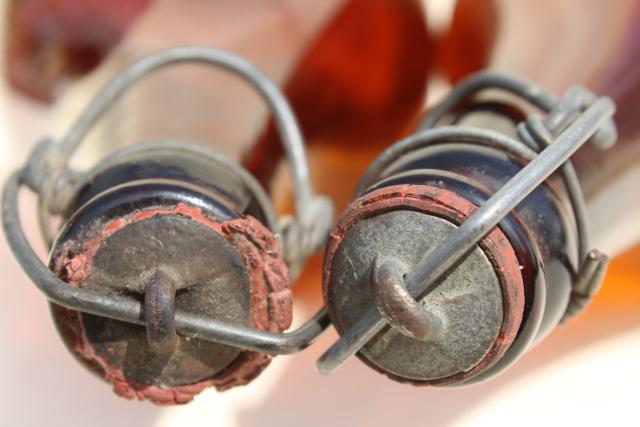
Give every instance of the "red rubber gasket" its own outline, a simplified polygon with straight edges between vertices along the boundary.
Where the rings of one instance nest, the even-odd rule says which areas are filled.
[[[289,287],[290,281],[287,267],[280,254],[279,245],[273,233],[255,218],[248,216],[221,223],[208,218],[200,209],[181,203],[170,209],[153,208],[137,211],[109,222],[93,237],[83,243],[84,251],[71,255],[62,247],[53,263],[53,272],[70,285],[80,287],[91,273],[93,260],[102,243],[111,235],[133,223],[161,215],[174,215],[186,217],[208,227],[228,240],[241,254],[250,277],[251,327],[272,332],[282,332],[290,326],[292,319],[292,293]],[[109,365],[106,360],[95,351],[85,333],[80,312],[53,305],[53,315],[60,320],[61,333],[73,346],[72,350],[93,370],[112,383],[115,393],[129,399],[147,399],[157,404],[166,405],[186,403],[205,388],[213,386],[220,391],[248,383],[260,374],[270,362],[271,357],[258,352],[242,351],[231,364],[211,378],[192,384],[164,388],[153,385],[139,384],[126,377],[122,370]]]

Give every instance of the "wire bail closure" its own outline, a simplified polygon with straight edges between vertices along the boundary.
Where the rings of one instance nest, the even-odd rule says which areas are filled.
[[[419,302],[428,290],[438,285],[438,281],[530,193],[559,168],[574,212],[578,236],[580,263],[573,282],[571,297],[563,319],[573,316],[586,306],[590,298],[599,289],[609,259],[598,251],[589,247],[587,218],[584,197],[574,169],[569,159],[586,141],[600,149],[609,148],[616,142],[617,134],[612,118],[615,108],[613,101],[606,97],[597,97],[582,87],[572,87],[561,100],[554,94],[525,80],[508,75],[488,73],[479,73],[469,77],[453,89],[450,94],[427,115],[421,124],[418,132],[396,143],[383,152],[366,171],[355,195],[360,195],[375,182],[375,178],[396,158],[411,151],[431,145],[453,142],[477,143],[497,148],[527,164],[455,230],[446,240],[420,261],[414,270],[403,276],[391,261],[373,264],[372,283],[376,304],[334,343],[318,360],[317,367],[320,373],[327,374],[336,369],[365,345],[389,323],[401,333],[417,339],[425,339],[438,325],[438,317],[424,309]],[[440,120],[463,101],[485,89],[498,89],[511,93],[537,107],[548,115],[544,122],[532,115],[518,126],[518,139],[490,130],[466,126],[435,127]]]
[[[112,104],[128,89],[139,80],[155,71],[170,65],[184,63],[199,63],[224,69],[242,78],[258,92],[272,111],[291,170],[294,187],[295,216],[284,229],[275,221],[271,224],[276,232],[284,235],[286,261],[293,270],[299,269],[308,256],[323,244],[329,229],[332,216],[332,204],[327,198],[315,195],[311,184],[302,134],[291,107],[277,86],[261,71],[251,63],[229,52],[204,46],[181,46],[150,54],[132,63],[112,79],[95,97],[63,137],[57,142],[47,139],[36,146],[25,167],[13,173],[4,186],[2,198],[2,217],[4,229],[10,246],[18,261],[29,277],[51,302],[75,310],[122,321],[146,326],[148,339],[154,351],[166,351],[175,345],[176,331],[183,335],[273,355],[295,353],[305,348],[327,328],[329,322],[326,310],[322,309],[297,330],[285,333],[268,332],[186,312],[175,308],[175,287],[170,277],[160,271],[154,277],[151,289],[143,303],[123,296],[109,295],[87,289],[71,287],[54,275],[37,256],[26,237],[20,222],[18,207],[18,192],[24,184],[37,194],[40,227],[46,242],[50,245],[53,237],[47,221],[47,214],[61,214],[78,189],[79,176],[68,168],[68,161],[92,127]],[[214,154],[217,161],[234,170],[260,201],[269,198],[254,178],[234,162]],[[131,150],[144,149],[132,145]],[[274,212],[267,212],[273,218]]]

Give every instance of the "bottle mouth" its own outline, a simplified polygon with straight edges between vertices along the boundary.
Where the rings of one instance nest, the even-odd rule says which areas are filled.
[[[438,386],[460,384],[487,370],[500,360],[516,338],[523,317],[525,296],[523,281],[515,251],[505,234],[497,227],[480,242],[467,258],[454,268],[418,302],[440,324],[436,331],[424,340],[409,336],[398,325],[388,326],[359,351],[358,356],[373,368],[400,382]],[[449,190],[426,185],[394,185],[372,191],[355,200],[345,212],[332,232],[325,257],[323,286],[325,302],[334,325],[341,334],[352,327],[365,311],[379,303],[372,287],[372,271],[377,258],[395,259],[409,273],[416,263],[442,241],[477,208],[473,203]]]

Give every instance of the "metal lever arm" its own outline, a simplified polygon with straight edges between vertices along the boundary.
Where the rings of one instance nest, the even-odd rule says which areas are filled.
[[[414,271],[407,275],[405,284],[408,291],[415,298],[420,298],[461,259],[534,189],[570,158],[572,154],[603,126],[613,115],[616,107],[609,98],[600,98],[588,108],[547,147],[534,159],[524,167],[504,186],[499,190],[440,245],[417,265]],[[317,367],[321,373],[326,374],[336,369],[349,357],[353,355],[387,325],[377,308],[373,307],[318,360]],[[427,130],[411,137],[427,139],[434,130]]]
[[[49,300],[56,304],[84,312],[140,325],[145,325],[143,304],[133,299],[121,296],[107,295],[94,291],[70,286],[55,276],[42,262],[33,250],[25,235],[19,219],[18,206],[18,192],[24,181],[21,172],[16,172],[7,181],[2,197],[2,221],[9,245],[15,254],[21,254],[16,258],[30,278]],[[327,312],[323,309],[298,329],[287,333],[273,333],[233,324],[203,316],[176,310],[175,315],[175,327],[181,335],[209,340],[245,349],[252,350],[274,355],[295,353],[309,346],[326,328],[329,323]]]

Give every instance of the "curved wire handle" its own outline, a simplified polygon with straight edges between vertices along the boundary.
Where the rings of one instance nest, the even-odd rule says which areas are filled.
[[[143,304],[133,299],[69,286],[50,271],[35,253],[22,229],[18,207],[18,192],[23,185],[30,187],[41,197],[47,189],[60,190],[65,188],[55,181],[59,172],[65,174],[68,161],[90,129],[111,104],[127,89],[141,78],[156,70],[168,65],[187,62],[198,62],[218,66],[242,77],[258,91],[272,110],[292,170],[295,190],[296,222],[303,233],[302,258],[321,243],[328,231],[332,206],[326,198],[315,196],[311,185],[301,132],[289,104],[275,84],[251,63],[229,52],[201,46],[184,46],[156,52],[133,63],[108,83],[83,112],[75,123],[58,143],[47,141],[37,146],[24,168],[12,174],[5,185],[2,196],[2,222],[9,245],[20,264],[30,278],[51,302],[71,309],[145,326]],[[290,354],[304,349],[324,331],[330,323],[326,311],[322,309],[296,331],[285,333],[268,332],[178,310],[174,313],[176,330],[183,335],[270,354]]]
[[[73,125],[56,144],[50,144],[46,152],[46,156],[52,156],[55,165],[49,166],[40,164],[27,168],[31,171],[65,168],[70,158],[94,125],[110,106],[128,89],[142,78],[166,66],[183,63],[201,63],[221,68],[241,77],[259,93],[272,112],[288,162],[291,168],[293,181],[297,231],[303,233],[299,242],[303,256],[311,253],[322,243],[329,229],[332,215],[332,205],[326,198],[315,196],[311,183],[302,134],[294,114],[281,91],[263,72],[250,62],[227,51],[203,46],[179,46],[150,54],[132,63],[113,78],[92,100]],[[37,179],[29,179],[29,183],[37,182],[31,187],[38,191],[43,187],[43,177]],[[39,161],[52,159],[38,157]]]
[[[560,167],[576,213],[576,222],[580,232],[579,243],[581,263],[572,291],[580,296],[594,290],[603,276],[607,263],[607,258],[595,250],[588,250],[584,202],[579,183],[568,158],[587,141],[601,148],[606,148],[615,143],[616,129],[611,119],[616,107],[608,97],[597,98],[583,89],[571,89],[563,100],[535,85],[513,76],[488,73],[479,73],[468,78],[453,90],[423,121],[419,132],[391,146],[378,157],[366,172],[357,190],[361,194],[396,157],[417,148],[439,143],[456,142],[469,142],[496,146],[528,163],[457,228],[451,234],[448,239],[433,249],[405,278],[404,285],[409,295],[415,298],[423,297],[453,265],[461,259],[528,195]],[[544,126],[534,119],[519,129],[523,141],[492,131],[464,126],[452,126],[433,128],[439,120],[452,110],[463,100],[482,89],[499,88],[518,95],[549,114]],[[351,328],[343,333],[339,340],[323,354],[317,363],[318,370],[326,375],[339,367],[385,327],[387,323],[377,307],[371,307]],[[565,316],[573,314],[587,303],[578,297],[568,308]]]

